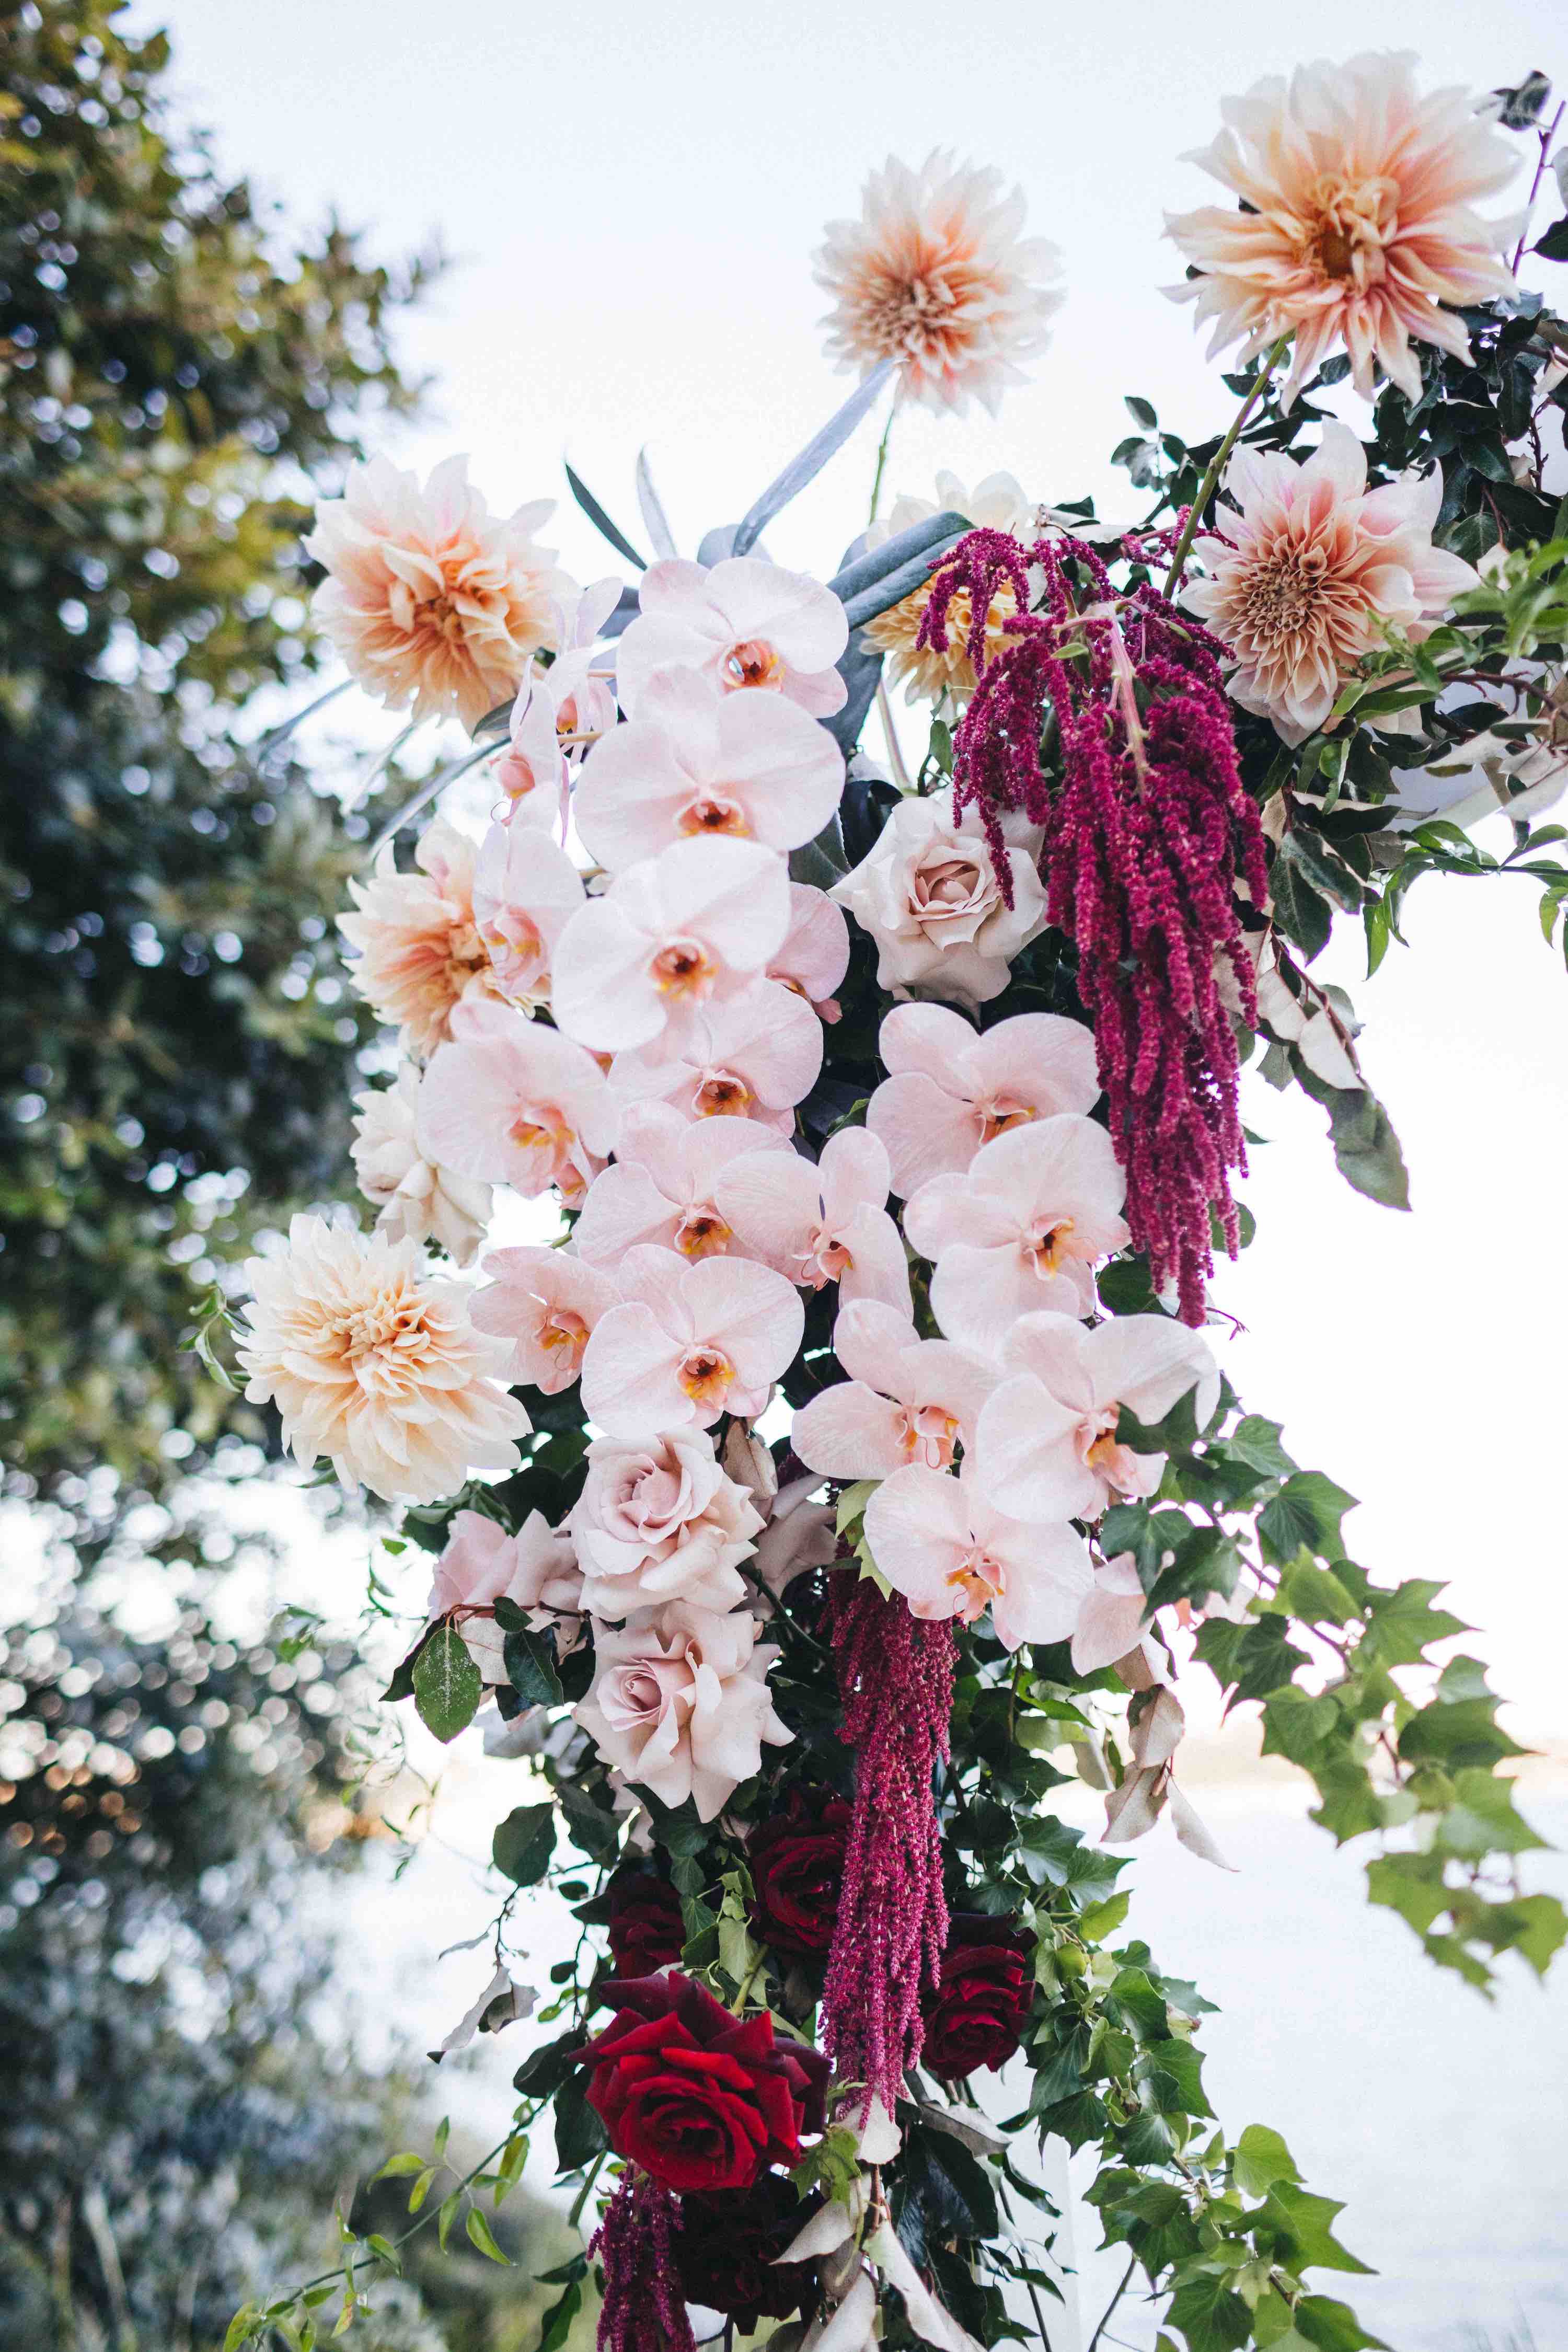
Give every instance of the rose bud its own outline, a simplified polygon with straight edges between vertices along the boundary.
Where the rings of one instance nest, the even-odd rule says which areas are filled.
[[[617,1869],[609,1882],[607,1935],[617,1977],[640,1978],[679,1961],[686,1937],[679,1895],[671,1884],[652,1867],[629,1863]]]
[[[998,2070],[1019,2046],[1035,1995],[1031,1962],[1034,1942],[1015,1919],[956,1913],[952,1918],[937,1990],[926,2000],[923,2063],[936,2074],[948,2082],[964,2078],[981,2066]]]
[[[823,2130],[829,2061],[811,2045],[775,2040],[773,2020],[765,2011],[737,2020],[694,1979],[674,1971],[634,1980],[616,1980],[605,1989],[616,2011],[606,2028],[584,2046],[578,2061],[591,2072],[586,2098],[603,2121],[615,2152],[640,2165],[658,2185],[679,2192],[747,2188],[771,2165],[795,2166],[801,2158],[801,2135]]]
[[[791,1790],[785,1810],[758,1823],[748,1834],[748,1857],[754,1891],[752,1925],[756,1937],[780,1954],[806,1957],[826,1952],[832,1939],[852,1812],[849,1803],[828,1790]]]
[[[814,2290],[814,2266],[808,2263],[778,2264],[776,2261],[814,2210],[780,2174],[762,2173],[750,2189],[683,2195],[673,2252],[681,2291],[687,2299],[736,2320],[742,2334],[753,2333],[762,2318],[783,2319],[793,2315]]]

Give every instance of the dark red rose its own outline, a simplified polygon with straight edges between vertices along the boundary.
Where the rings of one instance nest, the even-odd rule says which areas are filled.
[[[659,2185],[679,2191],[747,2188],[768,2165],[798,2163],[801,2133],[823,2130],[829,2062],[819,2051],[787,2040],[775,2042],[773,2019],[765,2011],[738,2020],[693,1979],[673,1971],[639,1979],[613,1981],[604,1990],[616,2011],[608,2027],[584,2046],[580,2062],[592,2071],[586,2099],[601,2116],[615,2151],[642,2166]]]
[[[829,1790],[791,1790],[785,1811],[759,1823],[748,1835],[748,1858],[756,1895],[751,1921],[757,1937],[783,1955],[810,1956],[826,1952],[832,1939],[853,1808]]]
[[[952,1916],[938,1988],[924,2005],[925,2032],[921,2063],[948,2082],[963,2078],[981,2066],[997,2070],[1019,2046],[1035,1994],[1031,1962],[1035,1942],[1013,1919],[959,1913]]]
[[[816,2200],[805,2203],[783,2176],[763,2171],[750,2189],[683,2195],[673,2248],[681,2292],[687,2299],[738,2320],[742,2333],[752,2334],[763,2317],[784,2319],[796,2313],[816,2284],[812,2263],[777,2264],[775,2261],[813,2212]]]
[[[629,1864],[617,1869],[609,1883],[607,1936],[618,1977],[639,1978],[679,1961],[686,1939],[679,1895],[669,1882],[652,1867]]]

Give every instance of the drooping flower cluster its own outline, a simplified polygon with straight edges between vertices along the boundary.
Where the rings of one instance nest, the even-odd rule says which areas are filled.
[[[1126,1171],[1129,1223],[1135,1245],[1149,1252],[1155,1285],[1176,1284],[1184,1318],[1202,1322],[1212,1261],[1211,1217],[1234,1253],[1237,1231],[1229,1172],[1245,1168],[1236,1040],[1215,977],[1220,958],[1231,967],[1245,1014],[1255,1018],[1251,975],[1236,905],[1238,881],[1260,908],[1268,891],[1258,810],[1242,787],[1217,657],[1223,649],[1147,587],[1119,599],[1100,555],[1079,541],[1036,541],[1031,551],[997,532],[973,532],[940,570],[921,630],[941,645],[960,588],[984,611],[997,578],[1013,580],[1022,606],[1031,562],[1045,578],[1037,607],[1009,624],[1007,648],[986,664],[979,631],[971,635],[981,682],[954,738],[955,803],[976,808],[997,857],[1005,856],[1005,825],[1022,815],[1044,829],[1048,915],[1079,950],[1078,990],[1091,1017],[1115,1150]],[[1039,746],[1048,711],[1059,740],[1059,775],[1042,766]]]

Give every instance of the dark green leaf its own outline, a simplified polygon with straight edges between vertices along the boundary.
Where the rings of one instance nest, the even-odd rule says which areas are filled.
[[[412,1670],[412,1683],[416,1709],[422,1721],[438,1740],[447,1744],[467,1727],[479,1706],[483,1689],[481,1675],[455,1624],[442,1623],[434,1630],[421,1650]]]
[[[506,1671],[523,1708],[561,1703],[564,1695],[556,1669],[552,1647],[548,1638],[523,1626],[507,1633],[503,1645],[503,1659]]]
[[[545,1875],[552,1857],[555,1840],[555,1816],[553,1805],[547,1801],[514,1809],[494,1830],[491,1857],[497,1868],[520,1886],[537,1885]]]

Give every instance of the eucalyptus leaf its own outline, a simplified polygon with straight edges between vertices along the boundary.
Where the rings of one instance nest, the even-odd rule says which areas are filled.
[[[675,558],[679,551],[671,529],[653,483],[646,448],[638,452],[636,468],[636,486],[641,515],[657,559]]]
[[[639,570],[647,570],[647,562],[614,522],[601,504],[569,464],[563,462],[563,469],[574,499],[583,511],[616,551]]]
[[[758,497],[736,528],[731,553],[738,557],[748,553],[764,529],[816,475],[858,425],[892,377],[899,362],[890,357],[880,362],[812,439]]]

